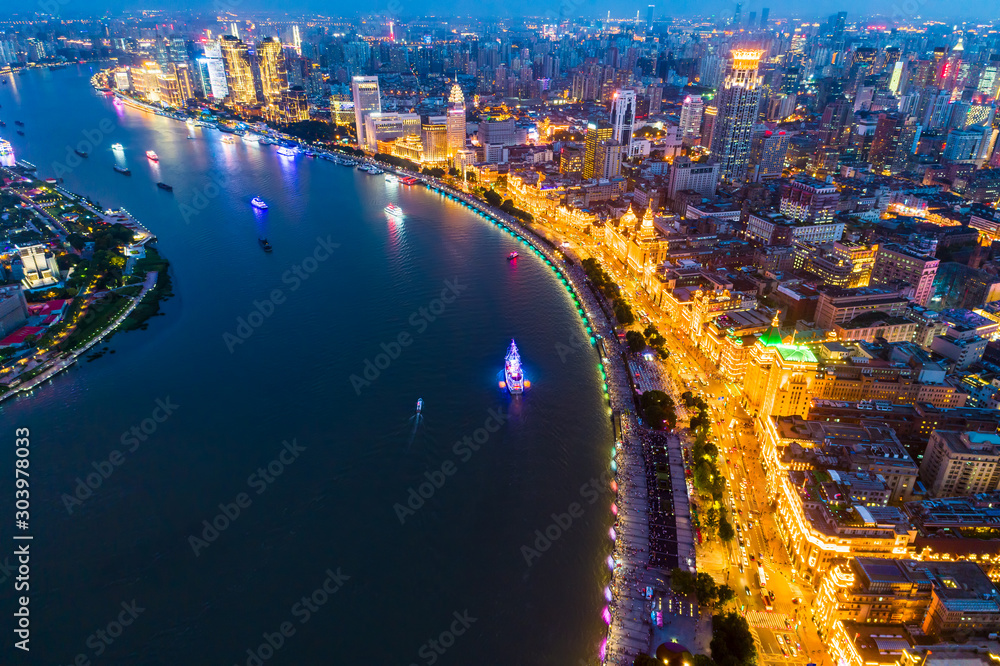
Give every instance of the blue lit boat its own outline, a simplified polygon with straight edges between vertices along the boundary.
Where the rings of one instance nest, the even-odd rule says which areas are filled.
[[[421,413],[423,402],[422,398],[419,398],[416,404],[416,413]]]
[[[514,340],[513,338],[505,359],[504,375],[505,387],[512,395],[522,394],[527,384],[524,378],[523,370],[520,357]]]
[[[258,209],[264,210],[268,208],[268,204],[258,197],[254,197],[251,201],[252,206]]]
[[[294,157],[298,152],[293,148],[288,147],[284,146],[280,146],[277,150],[277,154],[288,157]]]

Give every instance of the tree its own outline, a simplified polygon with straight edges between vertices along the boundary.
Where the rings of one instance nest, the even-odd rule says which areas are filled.
[[[718,531],[720,539],[724,542],[732,541],[735,536],[735,531],[727,518],[724,515],[720,517]]]
[[[484,197],[489,205],[496,207],[500,207],[502,204],[502,197],[492,189],[485,192]]]
[[[711,575],[705,572],[701,572],[696,575],[694,584],[696,597],[700,603],[708,605],[713,604],[718,595],[718,587]]]
[[[705,525],[712,530],[714,530],[718,527],[719,519],[719,511],[713,505],[705,512]]]
[[[717,605],[723,605],[733,600],[736,598],[736,594],[732,587],[728,585],[723,585],[718,587],[718,592]]]
[[[724,615],[720,614],[713,616],[712,638],[710,645],[713,660],[720,666],[755,666],[757,659],[757,654],[752,635],[747,620],[733,611]]]
[[[674,592],[683,595],[687,595],[692,594],[695,590],[695,576],[691,572],[678,568],[674,568],[671,573],[671,587]]]
[[[694,655],[692,659],[692,666],[716,666],[716,664],[712,658],[706,655]]]
[[[626,326],[634,323],[635,319],[634,315],[631,309],[625,301],[619,298],[614,301],[614,313],[616,318],[621,324]]]
[[[626,334],[626,341],[630,350],[634,353],[638,353],[644,349],[646,345],[646,341],[642,333],[635,331],[628,331]]]
[[[658,660],[651,656],[644,654],[640,654],[636,656],[632,666],[662,666]]]

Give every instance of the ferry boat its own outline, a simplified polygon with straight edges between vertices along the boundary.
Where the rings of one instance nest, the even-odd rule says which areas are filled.
[[[0,139],[0,157],[9,157],[14,155],[14,152],[12,146],[8,141]]]
[[[228,144],[234,144],[236,141],[234,137],[230,134],[225,134],[222,138],[222,142]]]
[[[288,157],[294,157],[296,154],[296,149],[285,146],[280,146],[277,150],[277,154]]]
[[[519,354],[513,338],[505,359],[504,376],[504,383],[506,388],[510,394],[515,395],[523,393],[527,383],[525,382]]]
[[[269,242],[266,238],[259,238],[258,241],[262,248],[266,252],[271,252],[273,249]]]
[[[22,121],[16,120],[15,123],[16,126],[19,126],[23,127],[24,125],[24,123]]]
[[[76,149],[74,152],[79,156],[82,158],[87,158],[90,156],[87,152]]]
[[[400,181],[402,184],[409,185],[413,185],[418,183],[418,178],[411,176],[406,176],[408,177],[401,178]]]
[[[244,143],[255,144],[260,144],[260,139],[258,135],[251,133],[247,133],[242,136]]]
[[[262,199],[258,197],[254,197],[251,201],[252,206],[258,209],[264,210],[268,208],[268,205]]]
[[[173,187],[170,185],[163,182],[157,182],[157,187],[166,191],[173,191]]]
[[[391,203],[384,207],[384,212],[389,215],[395,218],[400,218],[404,215],[402,209],[394,204]]]
[[[111,145],[112,150],[118,151],[122,151],[124,146],[120,143],[115,143]]]
[[[390,183],[394,183],[398,182],[398,178],[393,174],[389,173],[385,173],[385,181]]]
[[[157,163],[159,159],[157,154],[152,150],[148,150],[145,154],[148,159]]]
[[[115,164],[113,167],[115,171],[124,175],[130,176],[131,172],[129,168],[120,166]]]
[[[514,260],[514,259],[518,258],[519,255],[517,251],[512,251],[507,257],[508,261]]]
[[[416,404],[416,413],[421,413],[423,402],[422,398],[419,398]]]
[[[25,136],[24,132],[21,130],[17,130],[16,133],[21,136]]]

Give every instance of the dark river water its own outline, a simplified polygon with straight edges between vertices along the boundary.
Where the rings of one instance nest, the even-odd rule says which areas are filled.
[[[601,639],[612,495],[597,479],[607,470],[612,434],[595,350],[573,345],[585,332],[570,296],[550,268],[505,232],[424,187],[408,187],[325,161],[277,156],[274,146],[224,143],[216,130],[188,129],[177,121],[114,105],[89,87],[90,67],[12,76],[0,89],[1,135],[46,178],[58,172],[68,190],[90,196],[105,207],[124,207],[158,236],[158,249],[170,260],[175,295],[145,330],[116,335],[107,345],[115,354],[79,364],[33,392],[0,405],[4,474],[13,479],[15,427],[31,429],[31,656],[13,649],[14,572],[0,570],[5,663],[71,664],[81,656],[93,664],[575,664],[594,659]],[[532,387],[513,401],[498,389],[497,376],[511,338],[516,338]],[[12,484],[3,483],[0,562],[14,562]],[[391,201],[403,208],[404,220],[391,221],[382,210]],[[89,142],[90,159],[76,160],[71,148]],[[132,168],[131,179],[111,170],[115,158]],[[271,205],[263,214],[248,205],[257,194]],[[263,253],[257,237],[270,238],[274,253]],[[423,398],[422,421],[413,419],[417,398]],[[15,134],[13,120],[25,121],[24,138]],[[174,185],[172,194],[156,189],[157,180]],[[158,165],[143,157],[149,148],[159,153]]]

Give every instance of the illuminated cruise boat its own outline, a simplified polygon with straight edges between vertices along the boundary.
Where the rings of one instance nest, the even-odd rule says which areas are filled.
[[[236,141],[234,137],[230,134],[225,134],[222,138],[222,142],[225,143],[230,144],[234,144]]]
[[[285,146],[280,146],[277,150],[277,154],[288,157],[294,157],[297,153],[296,149]]]
[[[157,154],[152,150],[148,150],[145,154],[148,159],[152,161],[158,161],[159,159]]]
[[[0,139],[0,158],[9,157],[13,157],[14,153],[12,146],[7,140]]]
[[[257,135],[252,133],[245,133],[242,138],[245,143],[252,144],[259,144],[261,138]]]
[[[252,206],[258,209],[264,210],[268,208],[268,205],[262,199],[258,197],[254,197],[251,201]]]
[[[384,212],[389,215],[395,218],[400,218],[404,215],[402,209],[394,204],[391,203],[384,207]]]
[[[115,143],[110,147],[115,151],[123,151],[123,145],[120,143]]]
[[[519,255],[517,251],[512,251],[507,257],[508,261],[511,261],[518,258]]]
[[[422,398],[419,398],[416,404],[416,413],[421,413],[422,409],[423,402]]]
[[[512,395],[521,394],[529,384],[524,378],[520,357],[514,340],[513,338],[505,359],[504,376],[504,386]]]

